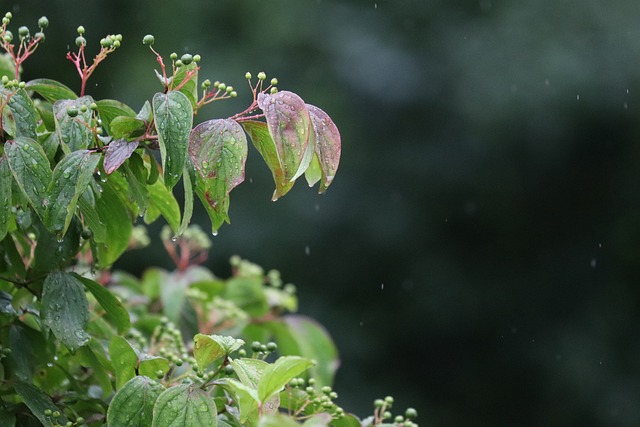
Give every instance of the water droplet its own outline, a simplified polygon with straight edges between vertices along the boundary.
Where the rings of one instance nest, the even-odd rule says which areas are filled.
[[[304,250],[305,254],[305,255],[309,256],[310,254],[310,248],[309,246],[305,246]]]

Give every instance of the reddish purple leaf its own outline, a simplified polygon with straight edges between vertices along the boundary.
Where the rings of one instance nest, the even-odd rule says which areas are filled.
[[[337,171],[341,154],[341,138],[337,127],[330,117],[321,109],[308,103],[306,106],[309,112],[313,127],[315,136],[315,152],[321,169],[322,179],[320,187],[320,193],[323,193],[331,183]]]
[[[138,142],[134,141],[130,142],[124,139],[120,139],[111,142],[107,147],[106,153],[104,159],[104,168],[106,173],[110,174],[119,168],[132,154],[138,146]]]

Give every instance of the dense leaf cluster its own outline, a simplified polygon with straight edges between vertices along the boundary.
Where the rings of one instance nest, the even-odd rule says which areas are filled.
[[[78,27],[77,52],[67,54],[82,80],[79,95],[63,84],[45,78],[20,82],[21,65],[44,40],[45,17],[37,21],[41,31],[33,37],[22,27],[17,41],[7,28],[12,16],[6,13],[0,28],[0,41],[6,53],[0,57],[0,381],[0,425],[217,426],[278,426],[282,425],[337,426],[382,425],[390,416],[385,407],[363,423],[337,406],[330,387],[338,364],[337,350],[327,332],[313,320],[296,314],[295,286],[282,284],[279,273],[233,258],[233,277],[223,281],[198,265],[207,257],[208,235],[189,225],[196,195],[209,213],[214,234],[229,217],[229,193],[243,181],[249,138],[271,170],[275,184],[274,200],[286,194],[303,173],[311,186],[319,182],[321,193],[331,184],[338,166],[341,147],[339,131],[326,113],[289,91],[277,91],[275,78],[266,86],[261,72],[255,85],[247,74],[253,98],[247,109],[237,115],[194,124],[197,112],[208,103],[238,95],[231,86],[207,80],[198,86],[199,55],[171,55],[170,69],[153,49],[161,69],[155,72],[163,88],[137,111],[115,99],[94,99],[84,91],[96,66],[121,45],[121,35],[103,37],[93,64],[86,61],[84,27]],[[177,268],[175,272],[150,268],[140,280],[108,269],[126,250],[144,241],[134,224],[140,217],[147,225],[162,216],[168,224],[162,239]],[[172,190],[182,181],[185,197],[181,207]],[[411,426],[412,422],[401,417],[397,424]],[[144,42],[151,47],[154,37],[146,36]]]

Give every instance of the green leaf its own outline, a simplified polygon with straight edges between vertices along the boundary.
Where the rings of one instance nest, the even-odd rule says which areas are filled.
[[[32,80],[26,83],[25,89],[29,91],[33,91],[37,93],[49,102],[54,103],[59,100],[64,100],[68,99],[72,100],[77,99],[77,95],[68,87],[57,81],[42,78],[44,79],[38,79]]]
[[[136,371],[139,359],[137,353],[125,338],[118,336],[114,336],[109,345],[109,354],[116,376],[116,389],[118,390],[132,378],[136,376]]]
[[[311,374],[319,386],[331,385],[339,365],[339,360],[337,348],[325,328],[314,320],[302,315],[289,315],[268,324],[269,329],[273,332],[280,353],[284,355],[297,355],[314,360],[318,363],[311,368]]]
[[[190,222],[193,212],[193,206],[194,198],[193,193],[192,178],[186,165],[185,166],[185,171],[183,180],[184,192],[184,210],[182,216],[182,218],[178,232],[178,235],[182,235],[187,228]]]
[[[197,101],[199,88],[198,85],[198,67],[197,63],[193,62],[187,65],[184,65],[178,68],[172,80],[175,86],[180,85],[185,79],[189,79],[180,87],[179,92],[184,93],[191,103],[193,108],[195,109]]]
[[[62,238],[47,231],[42,224],[36,224],[38,243],[35,248],[34,257],[35,262],[32,268],[32,273],[47,273],[56,269],[63,269],[76,259],[76,256],[80,249],[80,235],[82,232],[82,225],[77,217],[73,217],[67,232]]]
[[[181,214],[179,205],[172,192],[167,189],[161,180],[157,180],[152,184],[147,186],[149,193],[149,206],[145,214],[144,219],[145,223],[149,224],[154,221],[158,215],[162,215],[170,226],[173,232],[177,235],[179,231]]]
[[[271,414],[260,418],[258,425],[258,427],[300,427],[300,425],[292,418],[283,414]]]
[[[259,406],[259,401],[256,388],[254,387],[248,386],[241,382],[231,378],[224,378],[216,383],[220,385],[232,395],[238,407],[239,413],[239,418],[241,425],[246,427],[257,426],[258,422]]]
[[[57,133],[61,143],[63,151],[67,152],[86,149],[90,146],[93,140],[93,134],[91,130],[91,122],[93,113],[89,106],[93,103],[93,99],[89,96],[84,96],[77,99],[65,99],[57,101],[53,104],[53,110]],[[74,108],[78,110],[77,116],[71,117],[67,112],[69,108]],[[85,113],[80,110],[82,106],[87,107]]]
[[[241,126],[232,119],[217,119],[207,121],[195,127],[191,133],[189,143],[189,153],[190,159],[197,173],[196,186],[196,192],[210,215],[214,233],[224,221],[229,222],[228,212],[230,191],[244,181],[247,152],[247,140]]]
[[[99,213],[96,208],[96,200],[92,189],[89,187],[84,191],[78,200],[78,205],[85,224],[92,232],[92,239],[96,242],[104,243],[107,238],[107,232],[105,224],[101,222]]]
[[[99,266],[102,268],[106,268],[118,259],[123,252],[127,249],[132,230],[132,222],[126,208],[114,190],[110,179],[108,182],[102,185],[103,190],[100,197],[96,200],[96,208],[102,222],[108,231],[105,242],[96,244]]]
[[[110,129],[109,133],[112,137],[117,138],[123,138],[131,136],[141,135],[144,131],[145,122],[137,117],[122,116],[118,116],[113,119],[110,124]]]
[[[312,131],[311,118],[304,102],[297,94],[287,91],[281,91],[271,95],[261,93],[257,96],[258,106],[263,110],[270,135],[274,142],[278,165],[282,172],[281,185],[293,181],[303,173],[309,165],[314,153]]]
[[[59,235],[64,235],[75,212],[78,199],[87,188],[93,178],[93,174],[100,159],[100,155],[88,150],[78,150],[65,155],[53,170],[52,179],[47,190],[45,219],[43,223],[48,230]]]
[[[59,272],[52,272],[46,278],[43,285],[41,315],[43,322],[66,347],[73,353],[80,347],[86,345],[91,338],[84,330],[89,317],[89,307],[82,283],[69,273]]]
[[[173,188],[182,174],[185,165],[190,134],[193,121],[193,110],[190,101],[182,92],[171,91],[167,93],[155,93],[152,102],[156,128],[158,135],[158,141],[160,148],[165,184],[169,189]]]
[[[52,175],[49,162],[41,146],[34,139],[22,137],[17,137],[12,141],[5,143],[4,148],[11,171],[20,189],[34,210],[42,220],[45,218],[45,211],[47,204],[47,187],[51,181]]]
[[[246,343],[242,340],[227,336],[213,335],[205,335],[200,333],[195,335],[194,340],[194,356],[200,369],[204,369],[205,368],[220,358],[226,357],[231,353],[241,348]]]
[[[288,192],[293,186],[295,182],[290,180],[285,177],[285,172],[280,163],[275,143],[269,132],[267,124],[263,122],[253,121],[246,121],[241,124],[245,130],[249,135],[255,148],[256,148],[271,171],[276,188],[272,197],[274,201]]]
[[[119,139],[111,142],[109,144],[106,148],[106,153],[104,159],[104,169],[107,174],[111,174],[123,164],[133,153],[138,146],[138,142],[134,141],[130,142],[125,139]]]
[[[183,384],[169,388],[160,394],[153,409],[153,427],[217,427],[217,410],[212,398],[205,393],[197,384]]]
[[[48,362],[47,358],[49,357],[46,347],[46,342],[41,332],[35,330],[27,326],[23,323],[19,321],[15,321],[9,328],[9,347],[12,351],[8,358],[12,362],[14,374],[18,379],[27,382],[31,382],[36,368]]]
[[[0,425],[7,427],[15,427],[16,420],[16,416],[7,409],[3,404],[0,404]],[[2,70],[0,67],[0,75],[2,75]]]
[[[100,361],[94,349],[91,345],[82,347],[78,350],[78,354],[81,358],[82,366],[86,366],[91,368],[91,371],[95,379],[102,390],[103,395],[109,396],[113,391],[111,379],[108,373],[112,369],[107,370]],[[99,344],[101,350],[103,345]]]
[[[0,77],[7,76],[11,80],[15,78],[15,66],[11,58],[8,53],[2,53],[0,56]]]
[[[12,201],[11,193],[12,181],[12,175],[6,155],[0,156],[0,241],[5,237],[8,231],[9,221],[11,215]]]
[[[147,354],[139,355],[138,374],[153,377],[158,376],[158,372],[162,372],[162,375],[164,375],[168,372],[170,368],[170,364],[168,360],[162,357],[156,356],[152,356]]]
[[[337,127],[328,114],[319,108],[310,104],[306,104],[311,120],[313,128],[315,140],[315,153],[314,158],[318,163],[321,169],[322,181],[319,192],[322,193],[327,189],[333,180],[338,168],[341,154],[341,138]]]
[[[40,117],[37,108],[27,93],[24,89],[19,89],[12,93],[5,89],[0,87],[0,96],[5,98],[10,94],[9,100],[7,104],[10,120],[14,121],[11,127],[15,126],[15,134],[12,136],[19,136],[37,139],[37,128]]]
[[[362,425],[359,419],[355,416],[351,414],[345,414],[345,415],[333,421],[332,424],[333,427],[361,427]]]
[[[131,323],[128,311],[116,297],[116,296],[105,287],[90,279],[72,273],[86,288],[96,299],[97,301],[107,314],[107,318],[116,328],[121,335],[126,332],[131,328]]]
[[[109,406],[107,413],[107,425],[110,427],[119,427],[123,426],[134,427],[150,427],[152,424],[153,408],[158,398],[165,390],[164,386],[145,376],[136,376],[130,380],[120,388],[113,398]]]
[[[239,380],[246,386],[257,389],[257,387],[263,372],[269,364],[263,360],[250,358],[243,358],[230,361]]]
[[[261,402],[265,402],[278,393],[293,379],[312,366],[313,362],[304,358],[296,356],[282,356],[272,364],[265,368],[258,385],[258,397]]]
[[[105,99],[96,101],[97,109],[102,124],[101,125],[108,135],[113,136],[111,123],[115,118],[120,116],[131,117],[135,117],[136,115],[135,111],[125,104],[119,101],[110,99]]]
[[[16,382],[14,386],[16,392],[22,399],[31,412],[40,422],[44,426],[49,427],[53,427],[53,421],[52,417],[43,415],[47,409],[53,412],[60,412],[61,416],[54,421],[59,425],[64,425],[68,420],[63,411],[62,411],[52,402],[51,398],[36,387],[30,384],[20,382]]]

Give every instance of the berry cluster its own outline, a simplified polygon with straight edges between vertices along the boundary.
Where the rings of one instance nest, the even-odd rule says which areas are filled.
[[[289,414],[300,419],[312,413],[327,412],[335,419],[342,418],[345,413],[343,409],[334,403],[334,400],[338,398],[338,394],[329,386],[323,386],[319,391],[316,387],[316,382],[314,378],[310,378],[306,380],[303,378],[294,378],[287,386]]]
[[[21,65],[31,54],[33,54],[41,42],[45,41],[44,29],[48,27],[49,23],[48,19],[43,15],[38,21],[38,31],[32,36],[28,27],[24,26],[20,26],[18,30],[19,44],[18,42],[16,52],[16,44],[13,43],[14,39],[13,33],[7,28],[12,18],[11,12],[7,12],[2,19],[2,24],[0,27],[0,43],[4,49],[11,58],[15,67],[14,78],[19,81]]]
[[[387,396],[383,399],[376,399],[374,402],[374,408],[373,425],[377,426],[387,422],[393,418],[394,426],[401,427],[417,427],[419,426],[412,421],[417,417],[417,411],[413,408],[406,409],[404,415],[398,415],[394,417],[390,410],[394,402],[394,398],[391,396]]]

